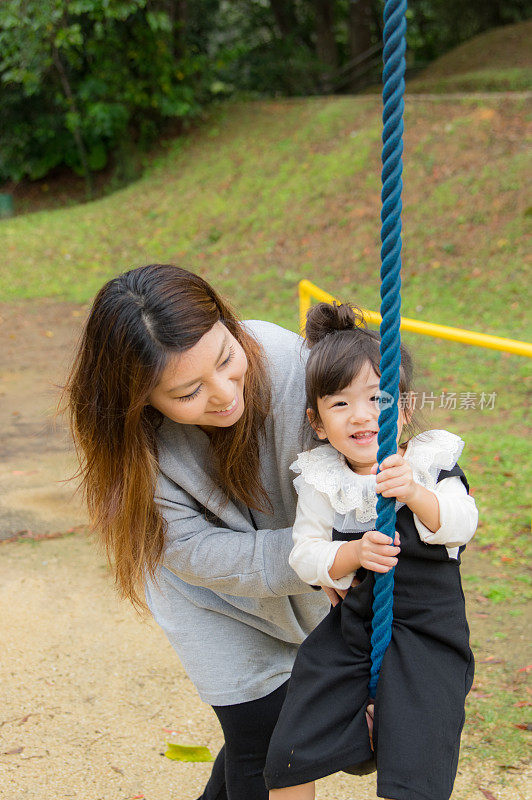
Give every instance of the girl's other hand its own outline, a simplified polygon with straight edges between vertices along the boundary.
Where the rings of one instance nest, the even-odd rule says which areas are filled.
[[[371,470],[372,474],[376,474],[376,492],[381,493],[383,497],[393,497],[406,504],[412,501],[417,490],[417,485],[414,480],[412,470],[409,464],[401,454],[397,453],[384,459],[380,466],[381,471],[377,474],[378,465],[374,464]]]
[[[362,538],[353,543],[357,549],[360,565],[371,571],[385,573],[397,565],[400,550],[400,538],[398,533],[396,532],[393,544],[390,544],[390,537],[379,531],[374,530],[365,532]]]

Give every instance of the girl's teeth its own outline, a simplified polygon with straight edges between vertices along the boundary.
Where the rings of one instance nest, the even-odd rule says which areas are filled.
[[[358,434],[354,434],[354,438],[357,439],[366,439],[371,438],[374,434],[374,432],[368,432],[366,433]]]

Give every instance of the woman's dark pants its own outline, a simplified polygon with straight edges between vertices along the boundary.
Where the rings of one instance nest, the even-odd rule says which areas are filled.
[[[217,706],[213,707],[222,727],[225,743],[214,763],[212,773],[204,792],[198,800],[267,800],[268,794],[264,781],[263,772],[271,736],[279,715],[286,693],[288,681],[271,694],[256,700],[229,706]]]

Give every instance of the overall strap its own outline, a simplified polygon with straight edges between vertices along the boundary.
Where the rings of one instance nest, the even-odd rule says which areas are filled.
[[[468,493],[470,488],[466,477],[464,473],[457,462],[450,470],[440,470],[437,479],[437,483],[446,478],[451,477],[459,477],[464,485]]]

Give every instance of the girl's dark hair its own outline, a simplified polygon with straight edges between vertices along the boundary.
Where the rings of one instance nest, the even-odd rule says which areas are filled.
[[[336,394],[341,391],[355,379],[365,365],[369,363],[377,375],[380,376],[380,335],[368,329],[361,310],[357,307],[346,303],[340,304],[319,303],[308,311],[305,331],[307,343],[310,350],[306,370],[306,384],[307,406],[311,411],[315,419],[319,421],[318,398]],[[407,401],[412,391],[413,375],[413,363],[409,350],[402,344],[400,350],[401,360],[400,369],[399,392]],[[413,406],[407,402],[403,408],[408,420],[403,430],[411,436],[414,429],[419,426]]]
[[[246,331],[229,305],[199,276],[175,266],[154,264],[134,269],[111,280],[103,286],[94,300],[63,395],[80,463],[79,472],[91,519],[113,565],[116,583],[121,595],[130,599],[137,608],[145,608],[142,585],[147,575],[154,576],[164,550],[166,526],[153,497],[158,470],[156,432],[165,417],[147,403],[149,395],[158,383],[170,356],[189,350],[220,320],[244,349],[248,362],[245,383],[245,410],[240,420],[229,428],[216,428],[210,439],[211,450],[218,473],[218,483],[227,498],[233,498],[252,508],[271,509],[269,499],[260,479],[259,446],[270,404],[270,383],[263,352],[257,341]]]

